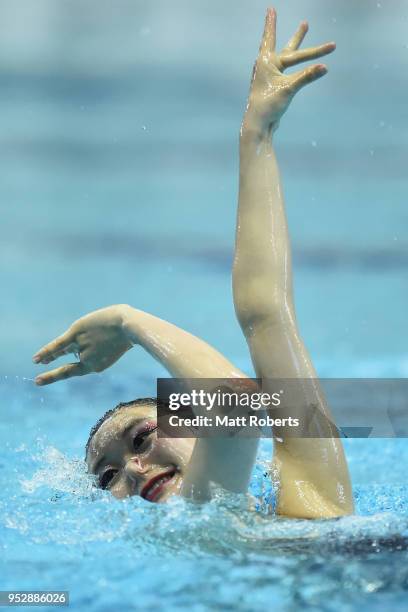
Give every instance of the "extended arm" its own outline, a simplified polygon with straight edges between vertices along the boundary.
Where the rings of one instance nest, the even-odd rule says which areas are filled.
[[[162,364],[172,376],[183,378],[240,378],[246,376],[215,349],[199,338],[168,322],[150,314],[126,305],[115,305],[95,311],[75,321],[66,332],[39,350],[33,357],[34,363],[48,364],[63,355],[73,353],[79,356],[79,361],[61,366],[36,377],[37,385],[45,385],[72,377],[105,370],[114,363],[128,350],[134,346],[141,346],[154,358]]]
[[[240,134],[240,185],[235,257],[233,275],[234,302],[237,316],[248,343],[257,376],[262,378],[264,387],[268,388],[268,380],[279,378],[316,379],[316,373],[297,327],[292,289],[291,254],[280,177],[272,142],[281,117],[295,94],[302,86],[324,75],[327,67],[319,64],[288,76],[282,73],[285,67],[332,52],[335,47],[332,42],[317,48],[297,51],[307,30],[307,23],[302,23],[297,32],[280,54],[275,51],[275,33],[276,13],[269,9],[259,55],[255,68],[247,107]],[[308,438],[283,437],[283,441],[274,443],[274,469],[280,483],[277,512],[284,515],[309,518],[335,516],[351,512],[353,508],[351,488],[343,450],[318,381],[308,383],[294,399],[292,416],[312,416],[309,426]]]
[[[114,363],[128,350],[134,346],[140,346],[164,366],[172,376],[180,378],[242,378],[246,376],[216,350],[204,341],[164,320],[126,305],[116,305],[93,312],[76,321],[65,333],[42,348],[33,358],[35,363],[47,364],[65,354],[75,353],[80,357],[78,362],[67,364],[38,376],[36,380],[37,384],[44,385],[72,377],[104,370]],[[183,481],[183,495],[197,499],[207,499],[210,494],[210,483],[215,482],[226,489],[236,492],[246,492],[253,464],[255,460],[258,440],[246,438],[198,438]]]

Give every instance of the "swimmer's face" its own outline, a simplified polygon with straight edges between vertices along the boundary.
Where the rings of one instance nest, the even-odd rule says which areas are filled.
[[[191,456],[194,444],[194,439],[170,439],[157,437],[157,422],[151,407],[138,405],[119,410],[106,420],[95,433],[90,442],[86,459],[89,471],[96,475],[100,487],[108,490],[117,498],[139,495],[151,502],[165,502],[170,496],[179,494],[185,470]]]

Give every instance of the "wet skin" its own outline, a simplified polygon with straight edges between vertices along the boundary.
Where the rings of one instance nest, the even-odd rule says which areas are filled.
[[[139,495],[152,502],[165,502],[173,495],[179,495],[185,471],[191,456],[195,439],[163,438],[157,437],[157,426],[154,409],[150,406],[138,406],[124,408],[115,413],[102,424],[91,440],[86,458],[89,472],[96,475],[99,486],[110,491],[117,499]]]

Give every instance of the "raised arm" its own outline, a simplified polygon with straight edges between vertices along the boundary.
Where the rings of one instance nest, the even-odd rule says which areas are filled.
[[[276,50],[276,12],[270,8],[267,13],[264,33],[253,75],[249,97],[240,135],[240,186],[233,282],[235,310],[249,347],[257,376],[261,377],[266,388],[269,380],[279,378],[317,379],[311,359],[299,333],[296,321],[292,287],[291,253],[281,183],[273,145],[273,137],[282,116],[296,93],[305,85],[323,76],[328,71],[324,65],[317,64],[289,75],[283,73],[284,69],[331,52],[336,48],[332,42],[314,48],[298,50],[308,28],[304,21],[280,54]],[[350,513],[353,508],[351,488],[343,450],[319,384],[315,381],[307,383],[303,392],[296,396],[293,416],[312,416],[308,432],[309,438],[283,437],[283,442],[274,441],[274,469],[280,483],[277,512],[281,514],[299,517],[327,517]]]
[[[134,346],[140,346],[164,366],[172,376],[183,378],[225,378],[242,377],[246,376],[217,351],[201,339],[164,320],[126,305],[116,305],[95,311],[75,321],[66,332],[39,350],[33,357],[34,363],[48,364],[63,355],[73,353],[79,357],[79,361],[61,366],[36,377],[37,385],[45,385],[76,376],[105,370],[118,360],[125,352]]]
[[[47,364],[63,355],[71,353],[77,354],[79,361],[64,365],[39,375],[36,379],[37,385],[46,385],[65,379],[105,370],[114,363],[127,351],[134,346],[140,346],[164,366],[172,376],[180,378],[247,378],[244,374],[215,349],[199,338],[157,317],[126,305],[116,305],[93,312],[79,319],[63,334],[39,350],[33,357],[34,363]],[[210,483],[215,482],[226,489],[236,492],[246,492],[257,450],[258,440],[253,438],[199,438],[196,442],[183,482],[182,494],[197,499],[208,499],[210,495]]]

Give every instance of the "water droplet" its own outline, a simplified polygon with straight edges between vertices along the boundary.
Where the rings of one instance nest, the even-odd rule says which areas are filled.
[[[311,143],[312,147],[317,147],[317,142],[314,140],[312,140]]]
[[[385,121],[380,121],[379,124],[380,127],[383,128],[384,128],[386,124],[385,125]]]
[[[398,239],[397,236],[394,236],[393,239],[395,241],[399,240]]]
[[[332,17],[331,20],[333,23],[337,23],[337,19],[334,17]]]
[[[382,6],[380,2],[377,2],[377,8],[382,8]]]
[[[143,131],[146,131],[147,129],[146,125],[143,125],[142,128]]]
[[[151,29],[149,27],[145,26],[140,29],[140,35],[143,36],[149,36],[151,32]]]
[[[370,152],[370,156],[374,156],[375,151],[372,149],[370,149],[369,154]]]
[[[368,593],[373,593],[377,591],[381,588],[382,584],[381,580],[376,582],[369,582],[363,586],[363,590]]]

